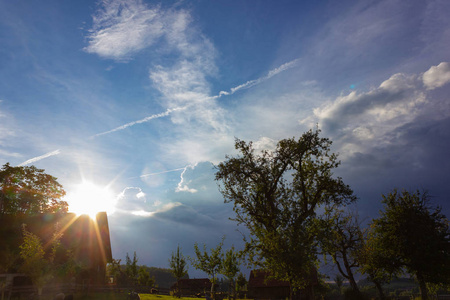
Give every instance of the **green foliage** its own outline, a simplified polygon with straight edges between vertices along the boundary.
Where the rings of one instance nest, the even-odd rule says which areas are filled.
[[[245,276],[241,271],[238,275],[236,282],[236,290],[239,291],[243,291],[247,284],[247,280]]]
[[[430,198],[427,193],[416,192],[412,193],[405,191],[399,192],[395,190],[383,198],[384,210],[379,218],[372,221],[372,238],[377,247],[375,249],[381,258],[378,262],[380,267],[391,272],[400,272],[404,269],[410,274],[415,276],[419,284],[423,300],[427,298],[427,292],[426,283],[441,284],[448,284],[450,279],[450,235],[448,219],[441,212],[441,208],[430,206]]]
[[[45,283],[51,279],[49,269],[49,262],[45,258],[45,252],[41,241],[39,237],[32,233],[27,230],[25,224],[23,227],[23,236],[24,234],[23,242],[20,246],[20,255],[23,260],[23,263],[21,267],[21,271],[30,276],[32,281],[37,287],[42,288]]]
[[[316,220],[316,211],[320,206],[345,204],[357,200],[351,189],[339,178],[333,178],[332,170],[339,166],[337,155],[330,152],[331,140],[319,137],[319,130],[314,131],[310,130],[297,140],[293,138],[281,140],[274,151],[265,150],[258,154],[255,153],[252,142],[247,143],[237,139],[234,146],[241,154],[237,157],[227,156],[225,161],[217,166],[216,180],[220,182],[220,190],[224,197],[226,203],[233,202],[236,215],[235,220],[249,229],[251,236],[246,241],[246,250],[250,263],[270,270],[277,279],[289,281],[294,288],[299,288],[308,284],[311,271],[317,261],[317,240],[318,228]]]
[[[33,282],[37,287],[41,287],[51,280],[58,282],[67,282],[80,271],[81,267],[75,262],[73,251],[64,248],[60,241],[62,235],[59,230],[58,226],[55,226],[55,231],[52,238],[50,251],[46,252],[39,237],[26,229],[26,225],[23,225],[23,242],[20,246],[20,256],[23,261],[20,268],[21,271],[30,276]]]
[[[139,286],[146,286],[153,287],[155,282],[155,278],[154,277],[150,277],[150,275],[145,266],[141,266],[138,271],[137,281]]]
[[[191,258],[191,263],[195,268],[204,272],[210,277],[211,283],[211,292],[213,299],[215,296],[215,292],[214,288],[216,280],[216,276],[222,268],[223,256],[222,249],[224,238],[222,238],[222,241],[218,244],[216,248],[211,248],[210,250],[211,254],[209,254],[205,244],[203,246],[203,253],[199,248],[197,243],[194,244],[194,248],[196,256],[196,258]]]
[[[222,266],[220,272],[222,274],[228,278],[230,282],[229,289],[229,299],[232,293],[235,298],[234,279],[239,271],[240,260],[238,254],[235,250],[234,246],[231,247],[233,248],[231,248],[225,252],[224,258],[222,262]]]
[[[187,267],[186,260],[182,253],[181,253],[179,245],[178,244],[176,254],[172,252],[172,255],[170,261],[169,259],[170,268],[177,281],[177,286],[178,288],[178,283],[181,278],[186,275],[187,275]],[[178,297],[182,297],[181,296],[179,288],[177,292]]]
[[[0,214],[33,214],[47,212],[67,212],[68,208],[67,202],[59,200],[66,194],[62,187],[53,176],[46,174],[43,169],[38,169],[34,166],[12,167],[7,162],[0,171]]]
[[[170,261],[169,259],[169,263],[171,271],[177,280],[177,281],[187,274],[187,264],[186,259],[181,252],[180,248],[178,245],[177,248],[176,254],[172,252],[172,255]]]
[[[137,279],[138,273],[138,267],[137,263],[138,261],[137,257],[136,252],[134,252],[133,259],[132,261],[127,252],[126,255],[126,263],[125,274],[127,279],[127,283],[132,285],[136,285],[138,278]]]

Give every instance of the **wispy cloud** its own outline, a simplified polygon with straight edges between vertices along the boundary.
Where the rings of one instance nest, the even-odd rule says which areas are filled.
[[[93,25],[88,36],[89,44],[83,49],[90,53],[94,53],[102,57],[122,61],[126,61],[130,59],[131,55],[155,43],[165,32],[165,22],[166,14],[158,6],[150,8],[139,0],[114,0],[110,1],[103,1],[102,5],[93,17]]]
[[[61,153],[61,149],[60,151],[59,149],[54,151],[46,153],[46,154],[32,158],[18,165],[21,166],[27,165],[33,163],[34,163],[43,159],[60,154]]]

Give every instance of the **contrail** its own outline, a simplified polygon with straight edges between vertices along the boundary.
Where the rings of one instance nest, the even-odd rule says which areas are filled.
[[[301,59],[297,58],[280,66],[277,68],[271,70],[264,76],[257,79],[248,81],[242,84],[237,86],[230,89],[230,92],[224,91],[222,91],[217,95],[213,97],[214,99],[219,98],[224,95],[227,96],[227,95],[231,95],[238,91],[242,89],[247,89],[254,86],[259,84],[269,79],[278,74],[294,67],[297,66],[300,60]]]
[[[131,177],[127,179],[129,179],[142,178],[150,176],[158,175],[166,173],[178,171],[183,170],[187,167],[182,167],[184,168],[180,168],[164,171],[158,172],[146,174],[144,174],[140,176],[136,177]]]
[[[187,167],[182,167],[184,168],[179,168],[165,171],[153,173],[146,174],[139,176],[141,178],[150,176],[163,174],[166,173],[178,171],[187,169],[185,168]]]
[[[225,91],[220,91],[218,95],[212,97],[209,99],[216,99],[225,96],[231,95],[240,90],[249,88],[259,84],[267,80],[280,73],[297,66],[300,60],[299,58],[298,58],[281,65],[277,68],[271,70],[264,76],[257,79],[248,81],[240,85],[231,88],[229,92]],[[143,119],[131,122],[115,128],[111,130],[96,134],[90,137],[90,139],[122,130],[137,124],[148,122],[154,119],[164,117],[170,115],[172,112],[185,109],[188,107],[186,106],[184,107],[179,107],[171,109],[168,109],[164,112],[157,114],[152,115]],[[59,149],[34,158],[32,158],[18,165],[20,166],[26,165],[48,157],[60,154],[61,151]],[[177,169],[156,173],[142,175],[139,177],[143,177],[181,170],[186,168]]]
[[[32,158],[18,165],[19,166],[23,166],[28,164],[33,163],[42,159],[48,158],[48,157],[60,154],[61,153],[60,149],[53,151],[37,157]]]
[[[159,118],[167,116],[173,112],[176,111],[185,109],[187,107],[176,107],[178,108],[168,109],[162,113],[152,115],[143,119],[131,122],[118,127],[108,131],[96,134],[90,137],[90,138],[94,138],[111,133],[122,130],[135,125],[138,124],[148,122],[153,119]]]

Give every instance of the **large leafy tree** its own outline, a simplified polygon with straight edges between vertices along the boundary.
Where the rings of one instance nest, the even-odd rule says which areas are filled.
[[[68,203],[60,199],[66,194],[61,184],[59,184],[56,178],[48,174],[44,173],[44,169],[39,169],[34,166],[23,166],[13,167],[6,163],[0,171],[0,214],[33,214],[47,212],[67,212],[68,208]]]
[[[236,157],[227,156],[225,161],[217,166],[216,180],[220,181],[220,190],[226,202],[233,202],[236,215],[235,220],[249,229],[251,236],[246,239],[246,249],[250,255],[250,262],[261,265],[271,271],[276,278],[289,281],[292,290],[307,286],[317,259],[317,209],[322,206],[346,204],[356,199],[351,189],[338,177],[333,177],[333,171],[340,163],[337,159],[337,155],[330,152],[331,140],[319,137],[320,130],[310,130],[302,135],[298,140],[292,138],[279,141],[275,150],[265,150],[256,154],[252,142],[247,143],[237,139],[234,146],[241,154]]]
[[[428,299],[427,284],[450,284],[450,235],[448,219],[441,212],[441,208],[430,205],[430,198],[427,193],[402,191],[395,190],[383,197],[384,210],[379,218],[372,221],[373,238],[378,246],[373,250],[378,250],[378,267],[392,272],[405,270],[417,279],[423,300]]]
[[[223,256],[222,248],[224,239],[214,248],[211,248],[209,253],[204,243],[203,247],[203,251],[199,249],[198,244],[195,242],[194,247],[196,258],[192,258],[191,261],[192,264],[195,268],[204,272],[210,277],[211,283],[211,297],[215,300],[215,291],[216,277],[222,268]]]
[[[171,258],[169,259],[169,263],[172,274],[174,275],[177,281],[177,286],[178,294],[177,292],[178,297],[182,297],[181,296],[179,288],[179,280],[186,275],[187,275],[187,263],[185,258],[180,249],[179,245],[178,244],[176,253],[172,252]]]

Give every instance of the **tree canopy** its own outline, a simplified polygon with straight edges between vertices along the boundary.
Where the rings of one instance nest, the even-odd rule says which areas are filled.
[[[310,130],[302,135],[298,140],[292,138],[279,141],[275,150],[266,150],[256,153],[252,142],[247,143],[238,139],[235,142],[235,147],[241,154],[236,157],[226,156],[226,160],[217,166],[216,180],[219,181],[220,190],[226,202],[233,202],[236,215],[235,220],[249,229],[251,236],[246,241],[246,248],[250,254],[250,261],[269,269],[276,278],[289,281],[293,289],[307,285],[317,259],[317,209],[324,206],[346,204],[356,200],[351,189],[338,177],[333,177],[333,171],[340,163],[330,149],[331,143],[329,139],[319,137],[320,130]]]
[[[450,235],[448,219],[441,212],[441,208],[431,206],[430,197],[427,193],[402,191],[395,190],[383,197],[384,210],[379,218],[372,221],[372,244],[378,246],[372,250],[377,251],[378,257],[376,261],[380,265],[374,266],[392,272],[400,272],[404,270],[417,278],[423,299],[427,299],[426,283],[437,284],[448,284],[450,280]]]
[[[0,171],[0,214],[32,214],[48,212],[67,212],[68,208],[68,203],[60,199],[66,194],[62,186],[58,183],[57,178],[45,173],[43,169],[39,169],[34,166],[21,166],[13,167],[6,163]]]

